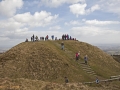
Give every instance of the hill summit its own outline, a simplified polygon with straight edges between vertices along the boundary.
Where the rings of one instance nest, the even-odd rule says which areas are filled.
[[[63,40],[65,41],[59,40],[53,41],[47,40],[49,41],[24,42],[17,45],[6,52],[0,55],[0,78],[4,78],[6,77],[14,79],[21,78],[29,79],[34,80],[40,80],[50,82],[64,83],[64,77],[68,77],[69,78],[69,82],[83,82],[88,81],[95,80],[96,77],[103,78],[108,78],[113,75],[119,75],[120,73],[120,64],[117,62],[110,56],[98,48],[87,43],[78,41],[70,40]],[[77,52],[80,51],[80,60],[76,61],[75,58],[75,53]],[[88,65],[85,65],[84,62],[84,56],[87,55],[88,55]],[[93,71],[95,72],[91,74],[85,71],[86,68],[90,68],[91,70],[89,71]],[[61,42],[64,42],[65,50],[61,50]]]

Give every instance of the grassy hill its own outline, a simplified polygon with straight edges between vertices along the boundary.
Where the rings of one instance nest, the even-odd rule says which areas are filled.
[[[81,82],[91,81],[95,80],[96,77],[99,77],[101,79],[109,78],[111,76],[120,74],[120,63],[116,62],[113,58],[98,48],[87,43],[76,41],[71,41],[69,40],[63,41],[65,45],[65,51],[61,49],[60,45],[62,41],[60,40],[58,41],[49,41],[29,42],[24,42],[19,44],[7,51],[7,52],[0,55],[0,78],[9,78],[13,80],[21,78],[23,78],[26,80],[36,80],[44,81],[45,83],[49,82],[62,84],[63,82],[64,84],[64,77],[68,77],[70,83],[76,83]],[[75,53],[77,52],[79,51],[81,52],[81,56],[79,61],[75,61]],[[83,69],[85,68],[89,68],[97,75],[93,75],[88,73]],[[88,55],[88,65],[85,65],[83,59],[86,54]],[[17,83],[19,81],[18,79]]]

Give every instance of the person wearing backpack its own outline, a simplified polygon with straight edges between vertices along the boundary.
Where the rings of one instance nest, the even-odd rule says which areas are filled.
[[[99,80],[100,79],[96,78],[96,84],[99,84]]]

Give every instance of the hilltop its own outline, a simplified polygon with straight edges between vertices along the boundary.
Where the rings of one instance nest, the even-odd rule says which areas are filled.
[[[73,83],[77,83],[81,82],[82,83],[87,81],[91,81],[95,80],[96,77],[99,77],[100,79],[104,79],[108,78],[113,75],[119,75],[120,73],[120,63],[116,62],[112,57],[101,50],[97,47],[96,47],[84,42],[82,42],[70,40],[63,41],[65,45],[65,51],[61,50],[60,45],[62,41],[63,40],[59,40],[55,41],[48,41],[28,42],[24,42],[17,45],[6,52],[0,55],[0,78],[6,78],[6,77],[14,80],[20,78],[27,80],[38,80],[46,82],[44,83],[49,82],[57,83],[61,84],[64,83],[64,77],[68,77],[70,82]],[[81,57],[79,61],[77,63],[75,60],[75,53],[77,52],[80,51],[81,53]],[[86,54],[87,54],[89,59],[88,61],[88,65],[84,65],[84,61],[83,59]],[[90,73],[86,72],[84,68],[91,68]],[[93,71],[95,72],[91,74],[89,74]]]

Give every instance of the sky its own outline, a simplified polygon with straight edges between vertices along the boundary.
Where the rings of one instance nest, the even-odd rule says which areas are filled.
[[[10,46],[14,46],[20,43],[25,41],[27,37],[30,42],[30,39],[33,34],[36,36],[40,37],[44,37],[49,34],[49,38],[51,38],[51,34],[60,39],[63,34],[68,34],[79,41],[86,42],[93,45],[96,44],[119,44],[120,42],[120,0],[0,0],[0,47]]]

